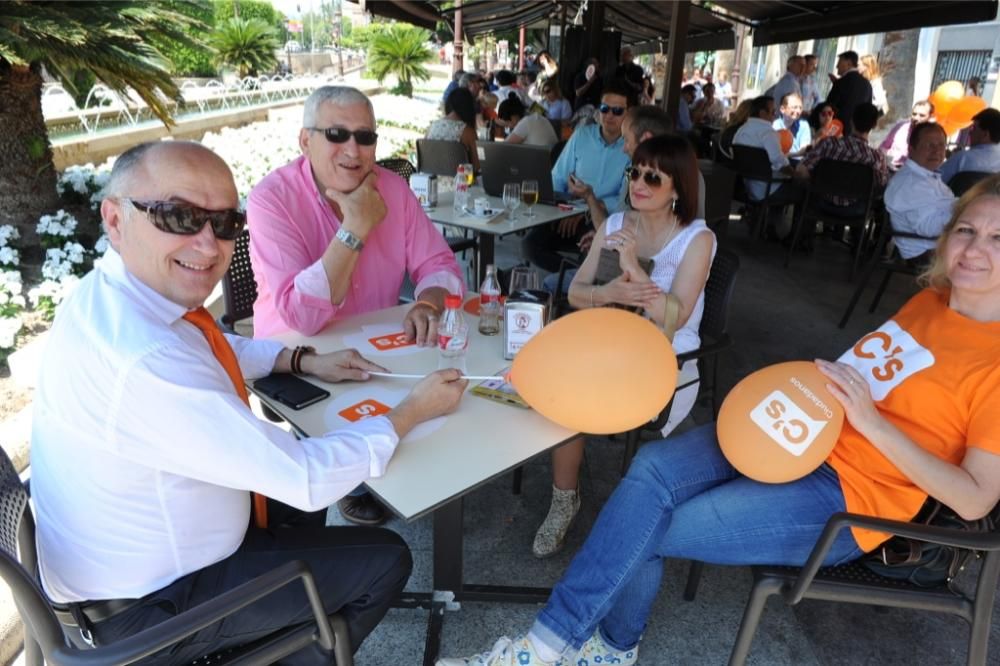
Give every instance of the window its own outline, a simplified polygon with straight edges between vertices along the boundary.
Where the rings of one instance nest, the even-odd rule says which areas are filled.
[[[747,80],[744,87],[746,89],[758,89],[762,86],[766,76],[766,67],[767,47],[754,47],[752,50],[748,72]]]
[[[933,79],[931,85],[931,90],[936,89],[941,83],[951,80],[958,80],[964,85],[973,77],[978,77],[981,83],[985,83],[992,55],[990,50],[976,50],[974,51],[939,51]]]

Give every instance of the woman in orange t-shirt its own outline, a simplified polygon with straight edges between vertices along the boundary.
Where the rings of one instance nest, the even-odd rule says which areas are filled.
[[[763,484],[740,475],[720,453],[713,423],[643,447],[597,519],[596,524],[527,634],[497,642],[495,655],[518,655],[519,663],[550,664],[578,650],[581,659],[600,655],[604,661],[630,665],[636,663],[639,640],[660,584],[664,557],[681,558],[720,564],[803,565],[831,515],[845,510],[890,519],[911,519],[930,495],[968,520],[985,516],[1000,500],[1000,324],[1000,174],[980,182],[960,199],[938,243],[936,256],[926,278],[929,286],[911,299],[892,319],[862,338],[836,362],[816,361],[847,416],[843,431],[826,464],[799,480],[780,484]],[[861,530],[841,530],[823,562],[827,566],[849,561],[878,546],[887,535]],[[506,664],[502,657],[482,655],[475,664]],[[441,666],[465,662],[442,659]]]

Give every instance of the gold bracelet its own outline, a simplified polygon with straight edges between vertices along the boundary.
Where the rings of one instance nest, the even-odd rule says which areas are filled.
[[[433,303],[429,301],[425,300],[418,300],[414,302],[414,307],[421,305],[425,305],[432,309],[435,315],[440,315],[440,308]]]

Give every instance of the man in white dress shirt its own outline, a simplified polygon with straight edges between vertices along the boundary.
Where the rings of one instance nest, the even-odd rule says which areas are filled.
[[[110,643],[148,628],[294,559],[309,564],[328,612],[341,612],[348,622],[353,650],[377,624],[408,579],[412,561],[407,546],[395,533],[376,528],[325,527],[323,510],[364,480],[383,474],[401,437],[421,421],[453,411],[466,384],[454,370],[429,375],[395,410],[320,437],[301,439],[255,417],[236,388],[238,380],[296,369],[327,381],[363,380],[378,367],[351,350],[323,354],[292,352],[277,342],[220,335],[201,306],[227,269],[244,221],[231,173],[220,157],[196,143],[168,142],[139,145],[117,159],[100,212],[112,247],[62,306],[51,331],[34,404],[31,464],[41,581],[50,599],[70,611],[59,615],[71,640]],[[302,586],[292,584],[142,663],[180,664],[312,619]],[[271,498],[268,529],[250,526],[251,489]],[[331,656],[314,644],[285,660],[285,664],[332,664]]]
[[[937,171],[944,161],[947,139],[944,129],[936,123],[925,122],[915,125],[910,132],[909,145],[909,157],[900,170],[889,181],[884,197],[893,230],[928,236],[928,240],[897,237],[895,243],[902,258],[916,264],[925,264],[929,261],[939,235],[950,218],[955,201],[952,191],[945,185]]]
[[[947,184],[958,173],[968,171],[992,173],[1000,173],[1000,110],[987,108],[975,115],[969,133],[970,149],[954,153],[941,167],[939,172],[943,181]]]

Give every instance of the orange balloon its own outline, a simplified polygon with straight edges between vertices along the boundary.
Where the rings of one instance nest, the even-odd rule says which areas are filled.
[[[981,111],[988,107],[986,101],[979,97],[973,96],[967,96],[958,101],[952,108],[947,116],[947,121],[960,126],[960,128],[965,128],[972,124],[973,117]]]
[[[952,121],[950,117],[938,118],[936,123],[944,129],[947,136],[950,137],[965,127],[962,124]]]
[[[514,360],[509,380],[528,404],[542,415],[558,424],[576,431],[595,434],[608,434],[628,431],[655,418],[668,403],[676,387],[678,371],[676,357],[670,342],[657,326],[636,314],[614,308],[594,308],[571,313],[546,326],[519,351]]]
[[[789,153],[792,147],[794,138],[789,129],[782,129],[777,131],[782,152],[786,154]]]
[[[940,119],[948,116],[954,106],[964,97],[965,91],[964,85],[958,81],[948,81],[938,86],[930,96],[929,99],[934,106],[934,114],[936,118]]]
[[[825,387],[829,380],[810,362],[798,361],[773,365],[753,373],[738,383],[724,400],[717,421],[717,434],[721,449],[731,464],[745,476],[765,483],[783,483],[803,477],[819,467],[826,459],[838,440],[844,417],[843,407]]]

